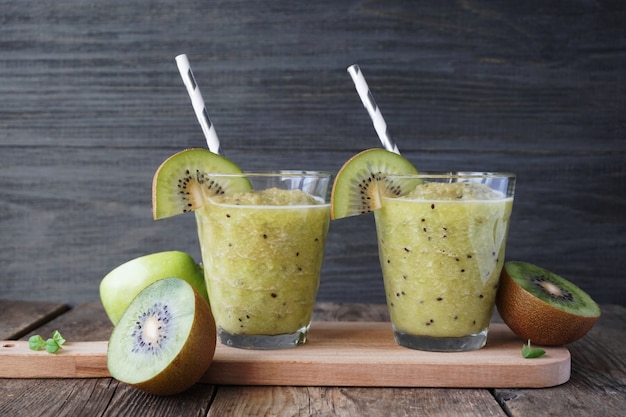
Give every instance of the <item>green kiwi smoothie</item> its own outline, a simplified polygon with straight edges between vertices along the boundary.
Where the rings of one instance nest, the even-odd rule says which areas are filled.
[[[281,348],[304,343],[309,325],[318,288],[324,248],[330,217],[329,204],[301,190],[271,188],[211,197],[196,213],[207,290],[221,342],[230,346],[253,348]]]
[[[380,261],[383,274],[387,302],[396,339],[399,344],[418,349],[444,351],[473,350],[484,345],[493,308],[501,270],[504,262],[506,240],[513,201],[512,190],[508,196],[480,182],[425,182],[406,195],[398,198],[384,198],[380,209],[375,212]]]

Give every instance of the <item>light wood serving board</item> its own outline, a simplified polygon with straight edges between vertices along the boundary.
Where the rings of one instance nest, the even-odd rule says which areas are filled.
[[[451,353],[425,352],[400,347],[395,343],[389,322],[313,322],[307,343],[296,348],[279,350],[247,350],[227,347],[218,343],[213,363],[200,382],[215,384],[247,385],[340,386],[419,387],[474,387],[479,388],[546,387],[559,385],[569,380],[571,369],[570,352],[564,347],[545,347],[546,354],[540,358],[526,359],[521,356],[522,341],[503,324],[495,323],[491,325],[487,345],[478,351]],[[49,354],[44,351],[31,351],[26,341],[0,341],[0,378],[81,378],[110,377],[106,364],[106,342],[67,342],[59,353]]]

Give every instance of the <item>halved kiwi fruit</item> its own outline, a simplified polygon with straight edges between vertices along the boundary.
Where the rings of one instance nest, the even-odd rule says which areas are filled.
[[[510,261],[505,263],[501,276],[501,280],[496,299],[497,308],[503,320],[513,332],[525,340],[531,339],[531,343],[552,346],[561,346],[572,342],[584,336],[593,326],[601,314],[599,307],[587,293],[569,281],[541,267],[524,262]]]
[[[216,344],[216,329],[214,319],[207,303],[186,281],[178,278],[165,278],[150,285],[140,292],[127,309],[114,329],[109,341],[107,353],[107,367],[113,377],[138,389],[156,395],[173,395],[189,388],[199,380],[208,369],[214,355]]]
[[[414,188],[416,182],[394,181],[386,176],[390,174],[417,174],[416,168],[406,159],[400,155],[381,148],[371,148],[363,151],[350,158],[342,167],[335,178],[331,194],[331,218],[336,219],[356,215],[368,213],[381,207],[381,196],[400,196]]]
[[[153,178],[152,191],[152,210],[154,219],[159,219],[192,211],[201,207],[205,198],[214,195],[250,190],[251,186],[248,180],[244,178],[235,178],[217,181],[211,174],[237,174],[243,172],[238,166],[226,158],[205,149],[194,148],[179,152],[166,159],[157,170]]]

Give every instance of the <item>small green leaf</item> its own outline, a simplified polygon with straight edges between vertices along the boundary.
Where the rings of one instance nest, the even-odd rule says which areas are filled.
[[[55,330],[52,337],[53,339],[59,347],[60,348],[66,341],[65,339],[58,330]]]
[[[32,350],[41,350],[45,348],[48,353],[56,353],[66,341],[65,339],[58,330],[55,330],[51,338],[45,340],[39,335],[34,335],[29,338],[29,348]]]
[[[524,358],[537,358],[542,356],[545,354],[545,350],[537,348],[532,348],[530,342],[530,340],[528,340],[528,344],[523,344],[521,353]]]
[[[36,351],[43,349],[46,345],[46,343],[44,339],[39,335],[34,335],[29,338],[29,348],[32,350],[38,350]]]
[[[60,348],[60,347],[56,341],[52,338],[50,338],[46,340],[46,351],[49,353],[56,353]]]

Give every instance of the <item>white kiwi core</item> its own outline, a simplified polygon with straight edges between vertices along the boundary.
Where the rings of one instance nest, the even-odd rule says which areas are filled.
[[[560,296],[562,293],[561,289],[557,286],[550,282],[544,282],[540,284],[544,289],[547,292],[555,296]]]
[[[143,340],[150,343],[155,344],[159,343],[159,328],[158,319],[154,317],[150,317],[145,321],[143,329]]]

